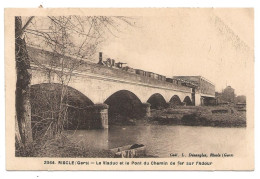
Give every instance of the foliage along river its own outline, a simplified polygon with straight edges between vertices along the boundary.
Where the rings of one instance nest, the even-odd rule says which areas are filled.
[[[145,145],[147,154],[148,155],[156,156],[164,158],[170,157],[170,153],[177,153],[180,155],[183,153],[188,155],[190,153],[198,153],[196,154],[204,153],[208,154],[213,153],[231,153],[235,156],[245,156],[246,146],[246,128],[224,128],[212,127],[190,126],[186,126],[174,125],[170,126],[164,125],[138,125],[136,126],[109,126],[109,129],[103,130],[88,130],[66,131],[70,138],[79,145],[94,151],[97,150],[108,149],[136,143]]]

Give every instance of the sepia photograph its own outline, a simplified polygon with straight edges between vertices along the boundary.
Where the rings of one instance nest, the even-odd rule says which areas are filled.
[[[5,9],[5,36],[6,106],[8,113],[6,117],[6,153],[8,170],[64,170],[83,170],[194,170],[254,170],[254,164],[254,12],[254,8],[188,8],[90,9],[39,9]],[[31,165],[23,166],[23,161],[32,161]]]

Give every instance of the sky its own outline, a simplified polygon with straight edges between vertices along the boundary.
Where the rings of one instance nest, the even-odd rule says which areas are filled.
[[[251,69],[248,63],[253,61],[254,53],[254,13],[252,9],[215,9],[211,8],[205,9],[196,8],[178,9],[177,8],[167,13],[161,13],[146,16],[146,15],[135,16],[136,24],[134,27],[124,27],[116,37],[110,36],[103,45],[101,49],[105,57],[113,58],[117,61],[126,62],[128,66],[135,68],[155,72],[170,77],[177,75],[188,75],[192,76],[201,75],[214,83],[216,87],[216,91],[220,91],[228,85],[234,87],[236,95],[246,95],[247,83],[247,72]]]
[[[252,66],[254,58],[254,13],[253,9],[248,8],[231,8],[227,9],[211,8],[171,8],[153,9],[147,10],[138,9],[129,16],[125,11],[122,15],[126,14],[130,21],[135,23],[134,27],[123,23],[118,23],[119,32],[113,31],[113,36],[109,31],[105,36],[105,40],[94,56],[94,61],[98,62],[98,51],[103,52],[104,60],[109,57],[117,61],[124,62],[129,66],[136,69],[140,69],[157,73],[168,77],[177,76],[202,76],[215,84],[216,91],[220,92],[224,88],[229,85],[234,88],[237,95],[246,95],[249,84],[248,79],[254,75],[248,73],[253,70]],[[37,17],[29,28],[37,27],[39,29],[49,29],[49,19],[45,17]],[[33,43],[41,43],[40,41],[30,37]],[[75,37],[77,42],[82,42],[81,37]],[[28,17],[23,20],[28,20]]]

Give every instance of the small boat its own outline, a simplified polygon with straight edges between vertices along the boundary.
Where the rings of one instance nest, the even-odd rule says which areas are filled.
[[[111,149],[110,150],[113,154],[114,152],[115,158],[133,158],[145,156],[146,152],[145,151],[145,146],[142,144],[134,144],[132,145],[128,145],[124,146]]]

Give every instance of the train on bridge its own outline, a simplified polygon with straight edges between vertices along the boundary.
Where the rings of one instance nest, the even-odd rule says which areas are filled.
[[[114,59],[108,58],[104,61],[103,62],[102,56],[102,52],[100,52],[99,55],[99,60],[98,64],[109,67],[124,70],[122,71],[127,71],[127,72],[136,74],[142,76],[146,77],[151,78],[162,81],[165,81],[169,83],[172,83],[178,86],[187,86],[193,88],[199,87],[198,86],[198,85],[190,81],[179,78],[170,78],[163,75],[148,71],[147,71],[140,69],[135,69],[128,66],[123,66],[127,64],[127,63],[120,62],[116,62]]]

